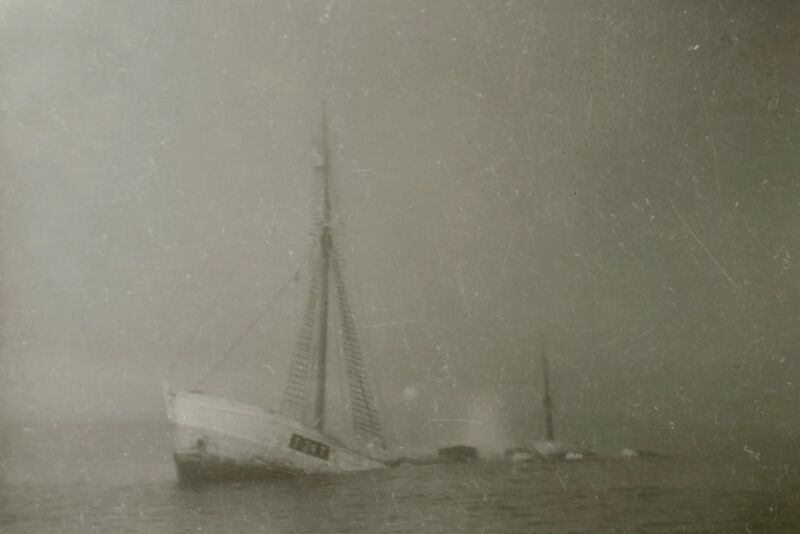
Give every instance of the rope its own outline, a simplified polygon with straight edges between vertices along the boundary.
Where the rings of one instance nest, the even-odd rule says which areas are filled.
[[[228,281],[230,277],[228,277],[220,290],[215,297],[209,304],[204,311],[199,321],[194,328],[191,334],[179,351],[177,355],[173,360],[166,374],[166,378],[169,379],[177,364],[185,355],[191,341],[193,341],[202,326],[206,323],[212,309],[213,310],[225,292]]]
[[[199,388],[225,361],[234,351],[239,345],[244,338],[272,307],[275,301],[279,299],[290,285],[297,279],[299,271],[278,290],[254,319],[247,326],[223,355],[200,379],[196,384],[194,388]]]

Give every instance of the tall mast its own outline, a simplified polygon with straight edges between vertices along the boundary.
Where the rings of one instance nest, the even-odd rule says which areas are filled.
[[[321,160],[317,165],[316,170],[320,175],[322,187],[322,208],[319,222],[320,230],[319,238],[320,254],[320,302],[318,322],[317,347],[317,384],[316,401],[314,415],[314,425],[317,430],[323,431],[325,416],[326,378],[326,361],[328,326],[329,288],[330,255],[331,241],[330,229],[331,217],[331,204],[329,186],[329,160],[325,106],[323,101],[322,113],[320,154]]]
[[[554,441],[554,431],[552,413],[552,401],[550,395],[549,387],[548,364],[545,350],[544,337],[540,333],[541,358],[543,373],[543,382],[544,388],[543,401],[543,405],[545,420],[545,437],[547,441]]]

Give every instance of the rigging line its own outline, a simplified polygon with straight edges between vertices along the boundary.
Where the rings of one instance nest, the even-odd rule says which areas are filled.
[[[380,423],[379,409],[367,380],[367,369],[363,358],[363,354],[359,341],[359,337],[355,331],[351,347],[345,363],[351,403],[354,410],[360,402],[367,410],[367,426],[373,426],[368,432],[371,436],[379,439],[381,446],[385,448],[385,442]],[[342,270],[342,260],[334,244],[333,267],[340,322],[349,330],[357,330],[345,286],[344,274]],[[359,430],[364,431],[364,425],[354,420],[354,430],[359,434]],[[359,379],[355,380],[350,372],[356,373]]]
[[[307,393],[311,386],[311,375],[310,371],[312,363],[311,352],[314,340],[314,329],[316,313],[319,297],[319,270],[315,264],[311,268],[311,276],[303,319],[297,337],[289,369],[290,379],[287,383],[281,406],[281,413],[302,422],[306,420]],[[309,259],[316,256],[316,246],[312,236],[312,245],[309,249]]]
[[[215,308],[227,288],[227,284],[230,279],[230,272],[228,277],[220,290],[204,311],[199,321],[195,326],[190,336],[183,345],[176,356],[173,360],[168,370],[165,378],[169,379],[177,364],[186,354],[191,341],[196,337],[202,326],[206,323],[212,309]]]
[[[194,387],[197,388],[203,384],[225,361],[239,345],[243,339],[271,308],[275,301],[282,296],[285,291],[295,280],[297,276],[297,271],[272,297],[264,307],[252,321],[247,326],[223,355],[200,379]]]
[[[344,326],[341,308],[337,307],[336,319],[337,321],[337,336],[339,337],[337,345],[338,353],[337,366],[339,386],[338,391],[342,406],[348,407],[348,399],[351,407],[353,401],[350,395],[345,391],[349,384],[349,380],[346,374],[346,364],[342,364],[345,362],[344,345],[342,341]]]

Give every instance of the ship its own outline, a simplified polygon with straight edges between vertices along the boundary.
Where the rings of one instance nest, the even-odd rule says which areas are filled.
[[[271,408],[195,390],[174,390],[165,382],[164,389],[167,417],[172,425],[174,461],[180,481],[344,473],[385,468],[389,460],[376,395],[362,349],[361,337],[347,292],[343,262],[334,221],[331,194],[331,168],[324,104],[322,111],[321,138],[313,165],[316,197],[309,266],[309,287],[293,351],[285,360],[288,368],[281,403]],[[327,423],[328,403],[331,362],[335,364],[345,417],[349,422],[347,432],[341,432],[339,426]]]
[[[540,458],[551,459],[578,460],[592,454],[587,447],[582,447],[556,440],[553,418],[553,404],[550,392],[549,369],[543,336],[540,336],[540,350],[543,385],[542,407],[544,418],[544,439],[533,442],[533,448]]]

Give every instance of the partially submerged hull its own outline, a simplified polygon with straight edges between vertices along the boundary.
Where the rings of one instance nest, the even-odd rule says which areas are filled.
[[[231,478],[245,478],[307,474],[340,473],[377,469],[386,467],[379,448],[358,450],[345,446],[337,440],[284,416],[247,404],[194,392],[178,392],[166,394],[168,417],[173,424],[174,458],[179,477],[184,480]]]

